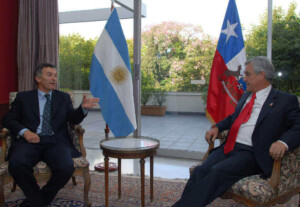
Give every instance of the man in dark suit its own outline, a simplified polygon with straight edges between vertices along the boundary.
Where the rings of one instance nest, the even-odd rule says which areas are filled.
[[[71,177],[74,170],[72,158],[80,156],[80,153],[76,150],[71,141],[68,129],[68,124],[78,124],[83,120],[87,113],[87,109],[92,108],[99,102],[99,98],[88,98],[84,95],[81,106],[75,110],[73,107],[69,94],[55,90],[57,86],[57,71],[54,65],[48,63],[44,63],[37,67],[35,74],[35,78],[38,88],[37,90],[22,92],[18,93],[9,111],[4,117],[2,121],[3,126],[9,129],[12,134],[12,142],[7,159],[9,160],[9,171],[17,184],[23,191],[27,199],[22,202],[21,206],[32,206],[36,207],[47,206],[53,199],[57,193],[68,181]],[[36,181],[33,175],[33,167],[40,161],[45,161],[50,168],[52,173],[51,178],[41,190]]]
[[[244,80],[247,85],[247,92],[242,96],[237,105],[234,113],[215,125],[207,131],[205,137],[208,143],[214,142],[219,132],[229,129],[229,134],[225,142],[219,147],[214,149],[202,165],[196,167],[187,183],[180,200],[173,205],[175,207],[199,207],[206,206],[216,198],[220,196],[232,185],[239,180],[245,177],[257,174],[262,174],[266,177],[270,176],[272,171],[273,161],[282,158],[286,151],[291,151],[300,146],[300,115],[299,104],[296,96],[273,89],[270,83],[275,72],[272,64],[268,58],[264,57],[256,57],[245,63]],[[251,109],[248,113],[242,113],[247,107],[248,102]],[[242,116],[247,115],[247,119]]]

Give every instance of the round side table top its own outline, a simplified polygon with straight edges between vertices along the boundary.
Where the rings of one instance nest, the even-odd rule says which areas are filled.
[[[112,138],[101,140],[100,145],[101,149],[104,149],[118,151],[122,152],[126,151],[130,152],[135,151],[143,151],[151,149],[155,149],[159,147],[159,140],[153,138],[141,136],[142,137],[122,137]]]

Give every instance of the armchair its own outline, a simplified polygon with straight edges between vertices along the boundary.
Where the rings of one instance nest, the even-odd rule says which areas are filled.
[[[79,124],[74,126],[69,126],[69,130],[73,143],[79,152],[80,151],[82,154],[82,156],[77,158],[73,158],[75,170],[72,177],[72,181],[74,185],[77,185],[76,181],[75,176],[79,176],[83,177],[84,183],[84,199],[86,206],[91,206],[91,203],[89,201],[88,196],[91,180],[89,170],[89,163],[86,157],[86,151],[83,144],[83,135],[85,131]],[[13,183],[13,186],[11,190],[13,193],[16,189],[16,185],[8,171],[8,161],[4,161],[11,143],[11,139],[9,130],[4,128],[0,134],[0,139],[2,144],[1,148],[0,161],[0,207],[5,207],[4,190],[4,185],[9,183]],[[41,161],[34,168],[34,172],[35,176],[38,181],[46,181],[50,178],[51,174],[50,168],[45,163]],[[16,96],[17,92],[10,92],[10,104]],[[70,94],[72,100],[73,102],[73,94]]]
[[[250,207],[266,207],[274,205],[278,203],[282,204],[289,201],[293,196],[300,193],[300,147],[292,152],[287,152],[282,159],[274,162],[271,178],[264,179],[257,175],[250,176],[242,179],[230,187],[224,194],[221,198],[224,199],[233,199],[238,202],[246,205]],[[222,143],[225,140],[227,133],[223,131],[218,137]],[[209,153],[214,147],[214,143],[209,145],[209,148],[204,157],[202,161],[206,159]],[[190,174],[195,168],[195,167],[202,163],[200,163],[195,165],[190,168]]]

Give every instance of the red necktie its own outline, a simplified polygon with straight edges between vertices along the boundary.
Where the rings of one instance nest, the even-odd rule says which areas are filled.
[[[255,98],[256,98],[256,94],[254,92],[253,94],[250,101],[247,103],[238,116],[235,120],[233,124],[230,129],[228,137],[224,147],[224,153],[226,154],[233,150],[237,136],[241,124],[246,123],[249,119],[251,115],[252,110]]]

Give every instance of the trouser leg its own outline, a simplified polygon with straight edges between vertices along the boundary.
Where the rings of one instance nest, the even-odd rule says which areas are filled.
[[[206,160],[202,163],[202,165],[197,166],[192,173],[186,185],[182,194],[182,198],[183,197],[190,192],[189,191],[193,188],[195,183],[200,182],[200,180],[208,174],[211,168],[212,167],[216,164],[222,161],[227,158],[224,154],[222,149],[218,149],[208,156]]]
[[[29,201],[31,206],[35,206],[40,207],[44,205],[43,202],[44,202],[42,192],[41,194],[40,188],[37,183],[33,173],[33,168],[39,160],[42,150],[41,146],[34,144],[29,143],[24,141],[22,142],[16,143],[11,152],[9,160],[9,172],[12,176],[17,185],[21,188],[24,194]]]
[[[63,144],[62,143],[58,143],[49,147],[45,151],[43,155],[43,159],[51,169],[52,175],[50,179],[47,183],[42,189],[42,192],[44,196],[46,205],[50,204],[60,189],[64,187],[65,185],[70,179],[74,171],[74,167],[73,160],[72,158],[70,149]]]
[[[239,180],[243,178],[251,175],[258,174],[262,172],[256,162],[252,152],[245,150],[232,151],[229,155],[224,155],[225,159],[222,158],[223,149],[221,148],[213,152],[213,153],[207,163],[203,163],[203,166],[198,166],[192,176],[190,181],[188,183],[184,193],[179,201],[174,204],[174,207],[200,207],[205,206],[221,195],[233,184]],[[216,163],[214,159],[217,159]]]

